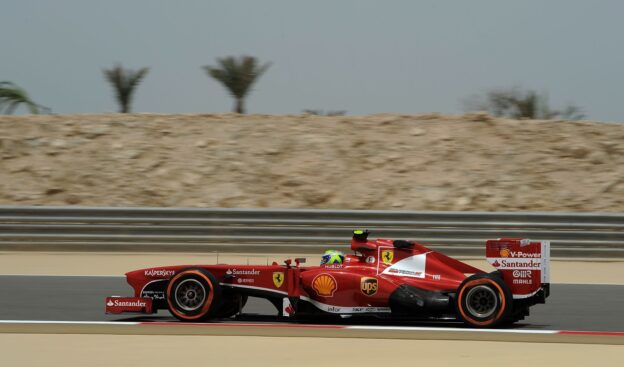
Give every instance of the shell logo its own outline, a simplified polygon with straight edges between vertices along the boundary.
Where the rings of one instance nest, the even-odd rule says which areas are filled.
[[[312,288],[316,291],[319,296],[324,297],[332,297],[337,288],[337,284],[335,280],[331,275],[327,274],[321,274],[316,276],[312,282]]]
[[[507,248],[503,249],[501,249],[500,252],[501,257],[509,257],[510,253],[510,250]]]

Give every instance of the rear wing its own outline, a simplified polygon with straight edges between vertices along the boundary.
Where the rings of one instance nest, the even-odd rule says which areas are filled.
[[[538,295],[544,298],[548,296],[550,280],[550,241],[533,241],[528,239],[506,238],[494,240],[488,240],[486,243],[486,253],[487,261],[500,272],[505,282],[510,288],[514,299],[523,299]]]

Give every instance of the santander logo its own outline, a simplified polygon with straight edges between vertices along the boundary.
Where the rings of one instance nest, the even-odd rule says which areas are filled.
[[[116,300],[109,300],[106,305],[110,307],[114,307],[112,306],[119,307],[144,307],[148,304],[145,302],[139,300],[133,301],[122,301],[118,300],[114,299]]]
[[[542,264],[542,258],[514,258],[510,257],[508,258],[488,258],[489,263],[496,268],[504,270],[508,269],[513,270],[519,269],[519,270],[523,269],[527,270],[534,269],[539,269]]]
[[[536,269],[540,267],[541,263],[540,259],[528,259],[528,261],[525,259],[512,259],[508,260],[502,260],[500,268],[508,268],[512,269],[521,268],[527,268]]]

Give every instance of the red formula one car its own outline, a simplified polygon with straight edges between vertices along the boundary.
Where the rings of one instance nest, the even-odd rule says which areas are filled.
[[[345,256],[342,264],[302,267],[302,259],[286,260],[283,265],[213,265],[171,266],[142,269],[126,273],[127,280],[134,290],[134,297],[107,297],[106,302],[106,313],[135,312],[149,314],[165,308],[179,320],[197,322],[231,317],[240,313],[248,296],[266,298],[277,308],[277,318],[308,319],[331,315],[345,317],[365,316],[395,320],[459,320],[472,327],[493,327],[516,322],[528,315],[530,306],[544,302],[549,293],[549,242],[506,238],[486,241],[486,257],[496,271],[488,273],[416,243],[404,240],[368,239],[368,231],[354,231],[351,247],[355,254]]]

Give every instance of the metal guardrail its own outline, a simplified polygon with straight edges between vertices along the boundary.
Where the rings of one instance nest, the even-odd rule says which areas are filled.
[[[525,212],[423,212],[401,211],[252,209],[208,209],[140,208],[0,206],[0,250],[131,251],[187,251],[317,253],[326,248],[347,249],[350,241],[351,229],[367,227],[375,238],[411,239],[451,255],[483,256],[484,241],[491,238],[515,237],[550,240],[553,256],[564,257],[624,258],[624,214],[529,213]]]

